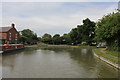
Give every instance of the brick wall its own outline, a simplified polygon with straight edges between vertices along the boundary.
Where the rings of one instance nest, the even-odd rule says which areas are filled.
[[[15,28],[14,27],[10,29],[7,33],[7,41],[9,41],[9,43],[18,43],[19,34]]]
[[[7,34],[5,33],[0,33],[0,34],[2,37],[2,39],[6,39],[7,38]]]

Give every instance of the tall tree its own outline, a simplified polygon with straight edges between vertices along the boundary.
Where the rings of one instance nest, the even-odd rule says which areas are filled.
[[[73,28],[70,32],[71,33],[69,33],[73,44],[76,45],[78,40],[78,35],[77,28]]]
[[[107,43],[108,49],[111,50],[115,50],[120,51],[120,13],[119,12],[115,13],[109,14],[105,16],[100,20],[99,21],[97,24],[96,33],[96,39],[99,40],[105,40]]]
[[[45,33],[42,37],[41,40],[42,42],[50,44],[52,43],[52,36],[49,34]]]
[[[82,37],[86,37],[82,35],[84,35],[83,30],[83,25],[77,25],[77,30],[78,34],[77,38],[78,36],[77,42],[78,40],[79,44],[85,39]]]
[[[63,34],[62,38],[61,36],[62,40],[62,44],[71,44],[71,39],[70,34]]]
[[[77,25],[77,28],[72,29],[70,32],[70,36],[71,38],[73,43],[76,44],[80,44],[81,42],[85,42],[89,45],[93,44],[91,43],[95,41],[93,40],[95,36],[95,31],[94,33],[95,29],[95,23],[87,18],[88,19],[83,20],[83,25]]]
[[[29,29],[25,29],[21,31],[20,32],[20,41],[24,43],[27,42],[27,43],[31,43],[33,41],[37,41],[38,40],[37,36],[38,35],[31,30]]]
[[[91,46],[92,42],[95,42],[93,40],[95,36],[95,32],[94,32],[96,27],[95,24],[95,22],[94,22],[87,18],[88,19],[83,20],[83,27],[82,32],[83,30],[82,34],[83,32],[82,36],[83,34],[83,41],[86,41],[89,46],[90,44]]]
[[[55,44],[61,44],[62,43],[62,39],[59,34],[55,34],[52,39],[54,45]]]

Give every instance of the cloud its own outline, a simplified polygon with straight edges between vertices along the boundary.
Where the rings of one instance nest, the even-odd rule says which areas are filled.
[[[38,2],[39,3],[35,2],[8,2],[6,3],[7,2],[3,3],[3,16],[15,16],[23,17],[36,16],[34,15],[39,16],[43,16],[47,14],[47,16],[49,12],[49,15],[53,14],[56,10],[57,9],[61,7],[62,3],[57,3],[53,2],[55,3]],[[8,14],[9,12],[9,15]]]
[[[120,0],[5,0],[2,2],[118,2]]]
[[[102,17],[102,16],[106,14],[114,11],[117,6],[117,3],[100,3],[90,2],[92,3],[86,2],[88,3],[84,2],[76,3],[75,2],[71,3],[51,3],[41,3],[43,2],[37,3],[30,3],[32,2],[24,3],[15,3],[10,2],[6,3],[7,2],[3,3],[3,26],[10,25],[11,23],[15,23],[16,25],[16,27],[19,31],[25,29],[29,28],[30,29],[37,33],[40,37],[41,36],[45,33],[49,33],[53,35],[57,33],[60,33],[61,35],[68,32],[73,28],[77,26],[75,25],[82,24],[82,20],[86,18],[90,18],[92,21],[96,21]]]
[[[17,27],[18,30],[21,30],[29,28],[30,29],[36,32],[40,35],[46,33],[54,34],[57,33],[61,33],[61,34],[65,32],[69,32],[71,28],[72,27],[76,27],[76,24],[80,22],[80,20],[78,20],[75,18],[70,17],[56,16],[51,16],[42,18],[38,17],[33,17],[25,18],[23,21],[23,18],[17,17],[11,17],[13,18],[9,17],[5,17],[3,20],[3,24],[9,23],[7,24],[15,23]]]

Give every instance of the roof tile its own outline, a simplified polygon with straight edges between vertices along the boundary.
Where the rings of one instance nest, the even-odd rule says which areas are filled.
[[[9,31],[12,27],[0,27],[0,32],[5,32]]]

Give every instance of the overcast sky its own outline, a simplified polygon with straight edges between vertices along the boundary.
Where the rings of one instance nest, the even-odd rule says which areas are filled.
[[[57,33],[61,34],[68,33],[71,29],[75,27],[79,24],[82,24],[82,20],[88,18],[91,20],[96,22],[98,19],[102,18],[102,16],[111,12],[116,11],[114,10],[118,8],[118,3],[116,2],[3,2],[2,5],[2,25],[0,25],[1,26],[8,26],[12,24],[10,23],[15,23],[16,25],[17,30],[20,31],[24,29],[30,29],[34,31],[38,36],[42,36],[44,33],[48,33],[53,35]]]

